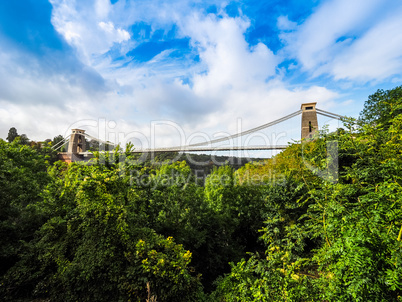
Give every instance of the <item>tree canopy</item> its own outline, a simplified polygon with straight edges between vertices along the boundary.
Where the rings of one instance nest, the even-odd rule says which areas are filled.
[[[19,135],[16,128],[15,127],[11,127],[13,128],[10,128],[8,133],[7,140],[9,143],[13,142],[15,138],[19,136]]]
[[[331,133],[322,129],[311,142],[295,143],[276,156],[263,162],[249,163],[237,170],[228,165],[213,169],[202,184],[185,162],[143,163],[128,152],[105,153],[94,151],[95,159],[89,163],[53,163],[51,152],[46,149],[21,145],[18,139],[10,143],[0,140],[0,295],[1,301],[31,301],[35,299],[57,301],[402,301],[402,133],[401,86],[389,91],[379,90],[368,99],[359,120],[345,117],[343,128]],[[327,152],[330,146],[336,146],[336,152]]]

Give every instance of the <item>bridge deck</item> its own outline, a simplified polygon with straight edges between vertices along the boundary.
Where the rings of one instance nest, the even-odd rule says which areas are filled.
[[[166,148],[144,149],[136,149],[131,153],[139,153],[162,152],[194,152],[217,151],[239,151],[243,150],[247,151],[266,150],[282,150],[287,148],[287,145],[276,145],[274,146],[249,146],[245,147],[243,146],[237,147],[239,146],[213,147],[188,147]],[[84,155],[89,155],[93,153],[89,152],[81,152],[77,154]],[[113,151],[108,151],[111,152]]]

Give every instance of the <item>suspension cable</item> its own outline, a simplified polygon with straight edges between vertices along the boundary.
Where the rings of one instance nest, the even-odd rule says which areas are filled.
[[[68,140],[66,141],[65,142],[65,143],[58,148],[60,149],[70,143],[69,142]]]
[[[322,115],[320,116],[324,116],[334,119],[341,120],[341,118],[334,116],[322,113],[317,112],[317,114]]]
[[[104,141],[95,137],[92,136],[86,133],[84,133],[84,135],[92,140],[93,140],[97,141],[106,145],[110,145],[115,146],[117,145],[113,143],[108,141]]]
[[[246,135],[275,125],[279,123],[283,122],[300,114],[301,114],[302,110],[298,110],[298,111],[271,122],[262,125],[242,132],[225,137],[204,142],[193,144],[191,144],[187,146],[182,146],[185,147],[194,147],[206,145],[220,142],[232,139]],[[174,147],[177,148],[181,148],[179,147]]]
[[[69,135],[65,138],[62,138],[64,139],[60,141],[55,145],[51,147],[53,150],[57,150],[59,149],[66,144],[68,140],[71,136],[71,134]]]
[[[240,137],[246,135],[268,128],[292,118],[297,116],[301,114],[303,110],[299,110],[294,112],[281,118],[254,128],[235,134],[220,138],[204,142],[192,144],[185,146],[170,147],[164,148],[159,148],[160,150],[179,149],[195,147],[203,146],[225,141]],[[331,118],[341,120],[344,116],[333,113],[316,108],[316,113]],[[109,141],[104,141],[100,139],[85,133],[83,135],[102,144],[115,146],[117,145]],[[71,134],[65,138],[54,146],[52,146],[52,149],[57,150],[59,149],[68,143],[68,139],[71,137]],[[60,146],[58,145],[63,144]]]
[[[326,111],[316,108],[317,113],[328,117],[334,118],[340,120],[340,119],[346,117],[341,115],[340,115]]]

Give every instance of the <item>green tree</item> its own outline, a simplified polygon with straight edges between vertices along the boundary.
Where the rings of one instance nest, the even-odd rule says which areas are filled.
[[[26,134],[21,134],[19,137],[19,143],[23,145],[30,145],[30,141]]]
[[[13,142],[15,138],[19,136],[16,128],[15,127],[11,127],[13,128],[10,128],[8,133],[7,140],[9,143]]]
[[[229,219],[225,220],[206,202],[204,188],[196,183],[186,162],[182,161],[170,164],[166,162],[160,166],[156,166],[140,175],[135,175],[138,182],[138,191],[142,192],[142,202],[147,208],[147,225],[158,233],[167,236],[173,236],[176,241],[192,252],[192,262],[197,272],[202,275],[202,282],[207,292],[212,290],[214,280],[224,271],[228,271],[229,267],[228,262],[237,254],[242,252],[242,246],[237,243],[236,238],[229,235],[234,232],[229,226]],[[141,177],[148,174],[148,177]],[[236,255],[236,259],[240,257]]]
[[[20,261],[8,271],[3,280],[3,291],[8,301],[20,298],[22,293],[31,298],[48,298],[59,301],[144,301],[147,297],[147,286],[151,287],[151,295],[162,301],[199,301],[202,294],[199,279],[190,271],[191,252],[176,243],[172,237],[163,237],[147,226],[147,209],[142,206],[141,192],[131,185],[130,176],[124,166],[124,162],[120,161],[116,164],[108,166],[95,164],[89,166],[75,163],[68,165],[58,162],[49,172],[53,180],[43,192],[43,202],[37,205],[46,220],[26,249]],[[116,159],[111,156],[110,163]],[[60,292],[64,293],[61,299]]]
[[[360,114],[360,120],[365,124],[373,125],[373,123],[386,125],[394,118],[402,113],[402,86],[399,86],[393,89],[384,91],[380,89],[376,92],[368,97],[368,99],[365,103],[364,108]]]
[[[265,257],[255,254],[251,258],[232,265],[232,272],[219,281],[217,290],[213,295],[214,300],[233,301],[402,301],[402,225],[400,221],[402,214],[402,115],[397,113],[400,108],[400,86],[393,90],[378,92],[371,96],[363,111],[367,124],[359,122],[359,128],[353,119],[345,119],[345,130],[330,134],[322,133],[320,137],[304,146],[302,153],[295,152],[295,147],[289,148],[280,154],[279,158],[289,157],[289,163],[278,161],[273,167],[292,177],[283,188],[275,184],[267,190],[267,201],[270,205],[262,235],[266,248]],[[325,142],[338,140],[339,181],[333,183],[305,166],[324,168],[333,161],[326,158]],[[288,188],[289,183],[295,184]]]
[[[17,262],[26,244],[32,239],[34,231],[41,225],[41,218],[40,211],[33,206],[41,200],[41,192],[50,180],[46,172],[48,165],[44,156],[27,146],[21,146],[16,140],[9,144],[0,139],[0,249],[0,277]]]
[[[100,143],[98,141],[94,140],[90,140],[86,141],[86,146],[87,150],[95,151],[99,151],[100,149]]]

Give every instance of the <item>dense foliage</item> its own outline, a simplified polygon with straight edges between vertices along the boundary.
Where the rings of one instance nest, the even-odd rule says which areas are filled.
[[[312,141],[292,145],[279,155],[264,162],[250,163],[236,171],[229,165],[214,169],[203,184],[199,182],[189,166],[183,161],[159,165],[142,163],[128,152],[109,155],[96,152],[92,164],[52,162],[52,153],[40,148],[25,146],[16,138],[10,143],[0,140],[0,297],[2,301],[29,301],[35,299],[57,301],[402,301],[402,98],[402,87],[387,91],[378,91],[369,98],[359,120],[344,119],[344,128],[332,133],[322,132]]]
[[[379,91],[368,99],[360,120],[344,119],[345,128],[331,134],[323,133],[314,141],[307,144],[294,145],[265,165],[248,166],[241,174],[265,172],[268,165],[272,174],[285,177],[285,182],[266,187],[266,201],[269,205],[262,234],[266,249],[265,254],[255,253],[249,258],[232,264],[232,272],[219,281],[214,297],[216,301],[402,301],[402,147],[402,88],[398,87],[391,91]],[[324,150],[334,142],[338,144],[335,154]]]

